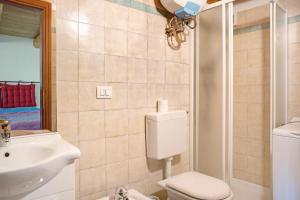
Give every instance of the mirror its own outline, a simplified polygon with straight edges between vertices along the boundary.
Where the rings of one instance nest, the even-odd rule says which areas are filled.
[[[0,119],[9,121],[11,130],[53,130],[52,119],[51,80],[51,4],[43,1],[35,0],[24,0],[20,1],[14,0],[0,0],[0,86]]]

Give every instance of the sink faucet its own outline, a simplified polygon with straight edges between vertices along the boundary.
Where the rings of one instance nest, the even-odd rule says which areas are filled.
[[[5,120],[1,120],[0,118],[0,126],[1,130],[0,128],[1,136],[1,142],[5,145],[9,143],[10,141],[11,134],[10,132],[9,121]]]
[[[124,187],[120,187],[116,189],[115,196],[114,200],[129,200],[128,196],[128,192]]]

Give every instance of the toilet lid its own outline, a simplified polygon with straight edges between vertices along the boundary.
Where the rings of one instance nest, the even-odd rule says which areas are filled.
[[[187,172],[182,174],[169,178],[166,184],[167,187],[171,188],[194,198],[200,199],[211,200],[220,200],[228,198],[231,194],[231,190],[228,185],[224,182],[220,180],[197,172]]]

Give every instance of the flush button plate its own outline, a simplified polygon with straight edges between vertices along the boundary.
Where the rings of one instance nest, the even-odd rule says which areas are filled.
[[[110,86],[97,86],[96,98],[99,99],[112,99],[112,87]]]

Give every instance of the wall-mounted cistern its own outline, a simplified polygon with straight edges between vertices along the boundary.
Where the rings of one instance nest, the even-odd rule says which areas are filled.
[[[1,144],[3,145],[7,145],[10,141],[11,134],[10,132],[9,121],[7,120],[0,120],[0,126],[1,130],[0,128],[1,136]]]

